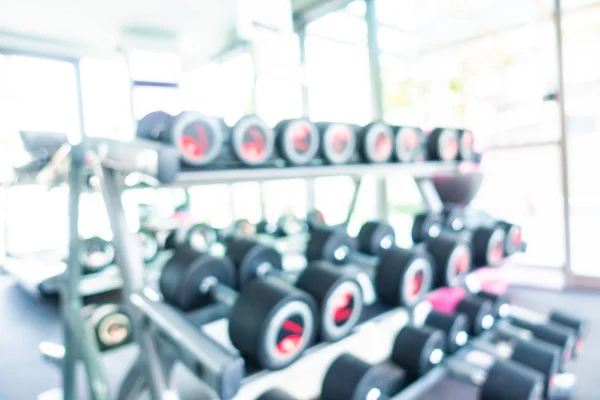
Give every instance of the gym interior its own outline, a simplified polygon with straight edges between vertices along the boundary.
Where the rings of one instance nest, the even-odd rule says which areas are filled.
[[[470,400],[599,399],[600,315],[600,270],[595,261],[600,211],[600,190],[593,172],[600,162],[593,150],[600,147],[600,3],[596,0],[136,0],[93,3],[70,0],[0,0],[0,164],[2,217],[0,271],[0,399],[397,400]]]

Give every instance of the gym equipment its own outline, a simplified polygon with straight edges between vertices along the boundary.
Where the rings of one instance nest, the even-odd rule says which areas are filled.
[[[474,144],[475,143],[474,136],[471,130],[465,129],[459,129],[458,132],[458,147],[457,160],[462,161],[477,161],[478,156],[475,151]]]
[[[493,304],[491,301],[474,296],[466,296],[457,303],[452,312],[458,314],[464,314],[466,317],[468,322],[467,327],[467,333],[471,336],[478,336],[493,327],[495,323]],[[438,329],[444,329],[444,326],[440,325],[439,324]]]
[[[362,161],[369,163],[382,163],[390,161],[394,150],[394,133],[391,127],[383,122],[377,121],[358,129],[358,150]]]
[[[395,238],[394,230],[389,224],[378,221],[371,221],[364,224],[355,240],[345,232],[345,227],[314,227],[306,251],[307,260],[325,259],[337,265],[352,264],[359,266],[361,270],[367,269],[367,273],[373,282],[375,290],[382,301],[392,306],[405,306],[410,307],[420,302],[431,289],[434,281],[435,267],[433,260],[426,252],[402,249],[394,246]],[[362,250],[365,254],[356,253],[356,249]]]
[[[297,400],[296,398],[290,395],[286,392],[280,389],[271,389],[264,393],[255,400]]]
[[[478,226],[471,229],[460,230],[460,233],[452,230],[449,233],[453,232],[464,241],[470,244],[473,261],[473,266],[498,266],[503,262],[504,254],[505,232],[501,229],[496,227]],[[444,218],[441,214],[425,212],[416,215],[414,219],[411,234],[414,243],[421,243],[430,238],[438,237],[444,230],[448,231],[443,222]]]
[[[459,151],[458,137],[459,135],[457,130],[448,128],[434,128],[428,135],[427,140],[427,144],[428,160],[451,161],[456,159]]]
[[[281,155],[289,165],[304,165],[308,164],[315,159],[320,149],[320,135],[317,126],[304,117],[303,119],[296,119],[280,121],[274,128],[276,139],[277,147]]]
[[[249,239],[239,238],[232,238],[227,242],[226,251],[226,256],[232,260],[237,272],[238,286],[242,291],[252,281],[258,278],[275,277],[293,285],[298,289],[310,295],[316,302],[318,309],[319,321],[318,325],[319,339],[325,341],[336,341],[348,335],[359,321],[362,312],[363,304],[362,292],[359,284],[353,277],[325,261],[311,262],[300,274],[291,274],[283,270],[281,254],[274,248]]]
[[[84,269],[84,273],[90,274],[99,272],[114,263],[115,259],[115,251],[113,243],[96,236],[95,236],[82,240],[82,251],[80,255],[80,263]]]
[[[469,321],[466,315],[461,313],[447,314],[440,313],[432,310],[427,316],[423,324],[443,332],[445,336],[444,344],[445,342],[444,350],[446,354],[453,354],[467,344],[469,337],[468,333],[469,327]]]
[[[216,118],[207,116],[196,112],[184,111],[175,117],[163,111],[156,111],[145,116],[138,122],[137,137],[154,140],[176,147],[184,164],[193,167],[205,166],[211,164],[220,155],[225,139],[225,128],[224,123]]]
[[[500,360],[485,352],[474,350],[465,350],[464,354],[457,353],[460,357],[455,356],[447,359],[444,366],[451,378],[473,384],[479,388],[478,395],[478,400],[542,400],[544,391],[544,379],[543,375],[514,361]]]
[[[132,327],[129,316],[116,304],[105,304],[98,306],[91,306],[92,310],[86,318],[88,322],[93,328],[98,345],[99,351],[106,351],[120,347],[131,342],[133,338]]]
[[[572,359],[573,349],[575,348],[577,341],[573,330],[554,324],[533,323],[519,318],[509,317],[497,325],[497,334],[508,338],[535,339],[557,346],[561,352],[561,357],[560,368],[563,370],[564,365]]]
[[[159,253],[159,246],[158,241],[155,234],[151,231],[147,229],[142,228],[136,233],[141,245],[143,258],[145,264],[149,264],[155,260]]]
[[[496,336],[494,332],[489,335],[494,337],[492,342],[488,336],[485,340],[480,339],[472,340],[470,344],[473,348],[487,353],[498,359],[510,360],[518,363],[540,373],[544,376],[544,397],[548,397],[552,389],[552,382],[553,378],[559,371],[560,356],[557,348],[536,340],[513,340],[506,342]]]
[[[256,166],[265,164],[269,159],[273,158],[275,146],[275,136],[273,130],[261,119],[255,115],[248,115],[241,118],[231,129],[231,144],[234,154],[241,163],[248,166]]]
[[[293,215],[283,215],[277,219],[277,221],[270,223],[266,221],[260,221],[256,226],[256,234],[266,234],[278,238],[296,235],[302,233],[309,231],[309,223],[300,219]]]
[[[443,219],[441,222],[445,228],[450,229],[456,232],[460,232],[464,230],[473,229],[486,226],[492,229],[499,229],[503,231],[505,236],[504,249],[504,256],[507,257],[519,251],[524,251],[525,245],[522,238],[522,228],[518,225],[510,223],[506,221],[496,219],[484,212],[456,205],[446,204],[442,213]]]
[[[214,302],[222,303],[230,307],[228,332],[232,343],[244,357],[257,363],[261,367],[273,370],[283,368],[295,361],[313,342],[316,331],[315,326],[316,303],[311,296],[278,279],[268,277],[250,282],[243,289],[239,294],[231,288],[235,286],[235,273],[234,266],[228,258],[219,258],[184,247],[178,247],[167,262],[160,276],[159,285],[165,301],[184,311],[189,311]]]
[[[407,384],[406,371],[390,363],[384,363],[372,365],[350,354],[344,353],[337,357],[330,365],[323,380],[320,400],[337,400],[341,399],[354,400],[359,400],[389,398],[402,390]]]
[[[394,126],[393,129],[395,133],[395,146],[394,157],[397,162],[408,163],[425,161],[426,157],[425,150],[426,142],[426,138],[421,128],[401,126]]]
[[[320,134],[322,150],[322,155],[326,163],[331,164],[345,164],[354,162],[356,158],[357,140],[357,133],[354,126],[342,123],[321,122],[316,124]]]
[[[441,234],[433,237],[427,237],[424,242],[416,247],[423,247],[424,251],[430,254],[436,266],[436,271],[434,287],[457,287],[462,285],[466,276],[471,272],[471,250],[467,243],[461,238],[454,235]]]

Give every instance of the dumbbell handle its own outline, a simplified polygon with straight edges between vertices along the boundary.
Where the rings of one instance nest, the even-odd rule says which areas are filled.
[[[215,302],[227,305],[229,307],[233,307],[239,296],[238,292],[231,288],[227,286],[220,283],[216,277],[208,277],[201,282],[199,286],[199,290],[201,293],[209,295]]]
[[[469,382],[477,386],[481,386],[485,381],[487,377],[486,370],[482,367],[471,364],[469,362],[452,358],[447,358],[445,364],[450,376],[458,380]],[[491,357],[493,364],[493,357]]]
[[[291,284],[294,285],[298,279],[298,275],[294,273],[275,268],[269,263],[266,263],[259,265],[256,271],[256,276],[261,277],[272,276]]]
[[[522,324],[514,321],[510,322],[505,321],[501,321],[497,324],[495,332],[497,336],[501,338],[514,339],[521,339],[526,340],[532,337],[531,329],[534,329],[534,324]]]

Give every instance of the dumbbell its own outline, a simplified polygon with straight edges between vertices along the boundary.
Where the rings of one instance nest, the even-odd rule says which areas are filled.
[[[350,400],[388,399],[402,390],[407,384],[406,371],[388,362],[372,365],[350,354],[342,353],[329,366],[322,384],[320,400],[337,400],[341,399]]]
[[[395,146],[394,157],[396,161],[404,163],[409,163],[425,161],[426,155],[426,139],[425,135],[421,129],[416,127],[400,126],[393,126],[395,141]]]
[[[394,340],[390,360],[380,364],[372,365],[349,354],[343,354],[339,356],[330,364],[323,381],[320,400],[335,400],[340,399],[365,400],[391,397],[438,365],[444,359],[443,346],[443,338],[441,332],[427,327],[417,327],[409,325],[401,329]]]
[[[481,211],[474,210],[455,205],[446,205],[442,213],[443,219],[442,223],[447,228],[457,232],[460,232],[466,229],[472,229],[485,226],[492,228],[497,228],[503,231],[505,235],[504,249],[504,256],[509,256],[519,251],[523,251],[525,247],[522,236],[522,230],[521,226],[502,220],[498,220]]]
[[[491,301],[474,296],[466,296],[456,303],[451,313],[460,314],[464,314],[467,319],[467,328],[466,330],[469,336],[478,336],[494,327],[495,322],[493,304]],[[439,329],[445,329],[441,325],[435,327]]]
[[[147,229],[140,228],[136,234],[141,246],[143,258],[145,264],[149,264],[155,260],[159,253],[159,246],[157,238],[155,234],[151,231]]]
[[[300,119],[293,119],[280,121],[274,128],[277,149],[287,164],[294,166],[308,164],[314,161],[320,149],[320,143],[321,139],[317,126],[304,117]]]
[[[563,364],[576,356],[576,354],[583,344],[586,328],[586,324],[581,320],[563,313],[555,311],[551,312],[547,322],[535,322],[522,315],[527,311],[511,305],[505,296],[484,291],[480,291],[475,296],[483,298],[493,302],[498,316],[505,319],[503,323],[498,325],[498,332],[522,338],[535,338],[557,346],[561,349],[562,360],[560,366],[562,371]]]
[[[348,253],[345,257],[347,263],[357,265],[369,275],[379,299],[385,303],[394,306],[413,306],[420,302],[431,289],[435,278],[435,264],[430,255],[425,252],[412,249],[404,249],[394,246],[395,236],[393,228],[384,222],[371,221],[363,225],[356,239],[356,245],[348,241],[349,246],[345,248]],[[333,252],[327,256],[335,258],[335,252],[340,250],[331,248]],[[361,253],[354,251],[356,247],[365,253]]]
[[[468,129],[459,129],[458,132],[458,147],[457,160],[462,161],[477,161],[478,155],[475,151],[475,139],[472,131]]]
[[[415,216],[411,232],[412,239],[414,243],[421,243],[431,238],[439,237],[442,231],[452,232],[461,237],[466,242],[470,244],[472,257],[472,264],[475,266],[495,266],[500,265],[503,260],[504,254],[504,246],[506,234],[503,230],[497,227],[480,226],[470,230],[464,230],[459,233],[447,228],[443,223],[444,219],[443,215],[436,213],[422,213]]]
[[[307,232],[308,230],[308,223],[293,215],[283,215],[277,219],[277,221],[270,223],[267,221],[260,221],[256,226],[256,234],[266,234],[278,238],[296,235]]]
[[[373,121],[365,126],[357,128],[357,133],[358,153],[362,161],[368,163],[382,163],[391,161],[394,150],[394,132],[391,126],[382,121]]]
[[[447,161],[452,161],[456,159],[459,152],[459,132],[455,129],[438,127],[434,129],[426,135],[428,160]]]
[[[359,284],[353,277],[326,261],[318,261],[312,262],[299,274],[291,273],[284,271],[282,265],[282,256],[276,249],[253,240],[241,238],[231,238],[228,242],[226,248],[226,254],[232,261],[237,271],[238,281],[238,287],[243,290],[250,282],[258,278],[273,277],[292,284],[297,288],[310,295],[316,302],[318,309],[318,323],[319,339],[325,341],[333,341],[338,340],[348,335],[358,322],[363,308],[363,301],[362,292]]]
[[[92,326],[98,346],[100,351],[105,351],[117,348],[131,342],[133,337],[132,326],[129,316],[116,304],[105,304],[98,306],[93,306],[84,311],[84,316],[88,324]]]
[[[456,356],[447,358],[444,366],[450,378],[472,384],[479,388],[477,400],[542,400],[544,391],[544,376],[540,373],[518,363],[514,361],[500,360],[484,352],[471,350],[466,357],[460,359]]]
[[[256,279],[246,285],[240,293],[232,289],[235,285],[235,269],[231,261],[226,257],[220,258],[185,247],[178,247],[164,267],[159,280],[159,286],[165,301],[184,311],[190,311],[212,303],[221,303],[230,307],[228,333],[232,343],[244,357],[267,369],[281,369],[292,363],[313,343],[316,331],[315,323],[316,305],[314,299],[309,295],[281,280],[273,278]]]
[[[540,373],[544,376],[544,397],[549,397],[552,387],[553,377],[559,373],[560,359],[559,349],[541,341],[537,340],[511,340],[507,342],[495,336],[492,343],[488,341],[490,337],[485,340],[477,339],[470,341],[470,346],[477,350],[485,352],[499,359],[511,360]]]
[[[469,328],[470,322],[466,314],[460,313],[445,314],[438,312],[432,310],[427,316],[424,322],[424,325],[441,331],[444,335],[444,352],[450,355],[455,353],[468,343],[469,335]]]
[[[80,262],[83,268],[83,272],[86,274],[96,273],[101,271],[115,262],[115,249],[112,243],[97,236],[91,236],[93,237],[83,239],[81,243],[82,250],[80,256]]]
[[[257,400],[299,400],[288,393],[280,389],[275,388],[277,389],[271,389],[265,392],[256,399]]]
[[[326,164],[347,164],[356,161],[357,151],[357,135],[356,126],[343,123],[329,122],[320,122],[315,124],[320,134],[321,150],[319,156]]]

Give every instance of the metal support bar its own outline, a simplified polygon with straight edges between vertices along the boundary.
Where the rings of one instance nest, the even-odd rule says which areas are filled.
[[[311,178],[305,179],[306,185],[306,210],[309,212],[315,209],[315,181]],[[297,32],[299,44],[300,65],[306,70],[306,27],[301,27]],[[303,79],[301,85],[302,107],[302,114],[305,118],[309,116],[309,99],[308,84],[306,79]]]
[[[430,179],[414,179],[421,194],[427,210],[430,212],[441,212],[444,206],[435,187]]]
[[[161,399],[168,391],[168,384],[162,370],[156,347],[144,323],[144,314],[137,309],[132,303],[132,298],[142,292],[145,285],[143,258],[140,245],[128,228],[121,199],[121,192],[119,183],[120,175],[114,170],[104,167],[100,169],[96,166],[96,173],[100,179],[102,192],[113,233],[113,242],[123,280],[123,286],[124,306],[129,312],[132,322],[135,339],[140,347],[140,352],[145,358],[145,362],[148,386],[151,398],[156,400]]]
[[[557,98],[559,109],[560,131],[560,143],[561,181],[563,188],[563,212],[565,227],[565,235],[564,239],[565,251],[565,257],[564,274],[568,286],[573,276],[571,261],[571,233],[570,214],[569,199],[570,193],[569,189],[568,168],[568,146],[566,122],[564,76],[563,50],[562,33],[562,19],[561,0],[555,0],[555,7],[554,18],[556,33],[557,55],[557,77],[558,81]]]
[[[350,222],[354,214],[358,200],[360,190],[362,182],[362,178],[355,178],[354,180],[354,184],[355,186],[353,195],[351,201],[346,219],[344,223],[347,226]]]
[[[384,110],[380,58],[380,52],[378,42],[378,30],[379,26],[376,13],[376,4],[375,0],[365,0],[366,6],[366,11],[365,15],[367,28],[367,43],[369,62],[371,95],[372,109],[372,116],[374,120],[379,120],[383,119]],[[387,220],[389,216],[387,185],[387,181],[385,177],[378,177],[376,181],[377,205],[377,215],[379,219]]]

